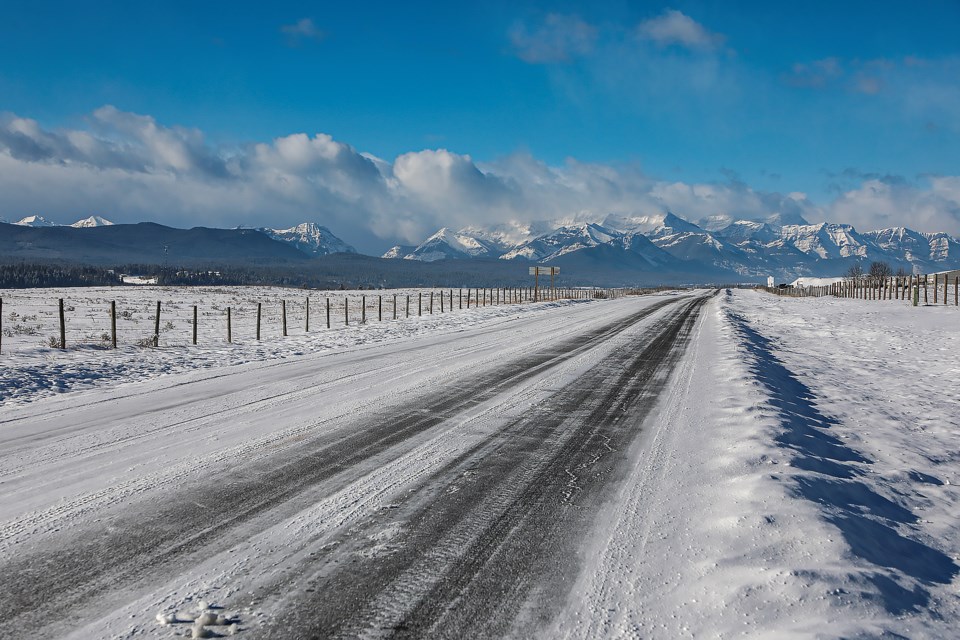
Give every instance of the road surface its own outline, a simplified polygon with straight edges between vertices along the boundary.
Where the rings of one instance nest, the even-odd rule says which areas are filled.
[[[628,474],[648,417],[684,351],[708,293],[581,304],[531,317],[504,319],[478,329],[180,376],[144,384],[85,392],[3,411],[0,426],[0,637],[175,637],[189,632],[201,599],[237,626],[209,626],[207,632],[253,638],[424,637],[529,637],[543,631],[563,609],[575,580],[585,568],[584,547],[596,532],[598,517]],[[172,624],[159,624],[157,614],[178,616]]]

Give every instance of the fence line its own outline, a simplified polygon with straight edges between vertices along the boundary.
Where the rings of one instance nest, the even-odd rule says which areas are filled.
[[[46,302],[36,300],[36,290],[31,290],[32,295],[21,300],[19,293],[0,298],[0,353],[7,353],[36,337],[40,346],[59,349],[82,347],[116,349],[118,344],[156,347],[172,343],[189,345],[259,341],[266,337],[288,337],[292,329],[300,335],[312,333],[310,322],[310,296],[274,298],[266,302],[252,299],[240,300],[236,291],[220,290],[232,294],[228,300],[211,299],[207,305],[172,299],[149,300],[145,297],[123,299],[122,295],[136,290],[126,288],[99,292],[94,299],[78,288],[73,299],[56,298]],[[575,288],[537,289],[529,286],[461,289],[447,288],[410,293],[369,296],[364,294],[319,297],[325,304],[325,329],[331,329],[331,311],[342,307],[345,326],[369,324],[368,318],[376,317],[378,323],[384,323],[384,304],[389,305],[393,321],[411,318],[411,295],[417,295],[417,316],[454,313],[464,309],[464,293],[468,309],[571,299],[613,299],[632,292],[624,289]],[[459,295],[459,308],[453,303]],[[147,289],[136,292],[149,295]]]
[[[922,274],[907,276],[849,278],[829,285],[806,287],[763,287],[763,290],[776,295],[790,297],[820,297],[827,296],[874,301],[897,301],[915,306],[945,305],[960,306],[960,271],[934,274]]]

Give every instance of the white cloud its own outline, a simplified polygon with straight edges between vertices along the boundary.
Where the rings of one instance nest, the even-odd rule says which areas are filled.
[[[326,37],[326,33],[315,25],[311,18],[302,18],[293,24],[280,26],[280,31],[287,37],[287,41],[290,46],[297,46],[305,40],[310,40],[321,41]]]
[[[801,193],[759,192],[735,177],[721,183],[691,183],[657,180],[637,166],[584,163],[571,158],[561,166],[551,166],[527,154],[514,154],[486,164],[444,149],[409,152],[389,161],[361,152],[327,135],[298,133],[238,148],[220,148],[209,144],[199,130],[164,126],[151,117],[104,107],[92,114],[89,129],[46,130],[36,121],[12,115],[0,116],[0,217],[15,219],[36,213],[64,223],[95,213],[118,222],[154,221],[175,226],[288,226],[307,220],[319,221],[362,250],[376,252],[395,242],[416,243],[441,226],[455,227],[512,221],[562,220],[599,221],[609,214],[629,215],[670,211],[691,220],[720,213],[757,218],[777,213],[854,223],[860,229],[904,225],[926,231],[940,230],[960,234],[960,176],[931,177],[921,184],[869,175],[848,176],[860,185],[846,190],[832,203],[819,207]]]
[[[929,177],[924,185],[917,185],[904,180],[891,180],[879,178],[866,179],[857,188],[846,191],[831,204],[828,210],[832,219],[852,224],[861,230],[899,226],[904,226],[923,231],[943,231],[960,236],[960,176]]]
[[[652,41],[660,47],[677,46],[695,50],[712,50],[721,46],[725,40],[724,35],[712,32],[685,14],[677,10],[668,9],[658,16],[640,23],[637,28],[637,34],[640,38]]]
[[[543,23],[531,29],[519,22],[513,26],[508,34],[516,55],[526,62],[537,64],[561,62],[567,62],[575,57],[590,53],[593,49],[597,36],[597,29],[576,16],[555,14],[548,14]]]

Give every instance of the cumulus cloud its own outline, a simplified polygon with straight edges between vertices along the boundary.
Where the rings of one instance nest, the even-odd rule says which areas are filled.
[[[886,180],[881,177],[867,179],[858,186],[843,193],[829,206],[829,215],[834,219],[848,222],[861,229],[882,228],[898,226],[905,226],[924,231],[945,231],[956,235],[960,229],[960,176],[927,177],[922,184],[917,184],[904,180]]]
[[[638,36],[642,39],[651,41],[660,47],[677,46],[693,50],[707,51],[716,49],[723,45],[725,38],[722,34],[711,32],[704,26],[680,11],[668,9],[658,16],[640,23],[636,31]]]
[[[585,55],[592,51],[597,38],[597,28],[573,15],[548,14],[542,23],[532,28],[522,23],[515,24],[509,31],[510,42],[517,56],[526,62],[536,64],[566,62],[577,56]]]
[[[110,106],[95,110],[86,129],[50,130],[30,119],[10,114],[0,117],[0,217],[16,219],[36,212],[64,224],[95,213],[119,222],[155,221],[176,226],[289,226],[309,219],[326,225],[363,251],[380,252],[392,243],[417,243],[441,226],[457,227],[518,221],[601,221],[609,215],[635,215],[671,211],[692,221],[720,213],[749,218],[763,218],[773,214],[850,222],[863,229],[904,224],[925,231],[960,232],[960,177],[931,176],[918,183],[901,178],[848,171],[834,177],[840,184],[836,200],[820,207],[802,194],[756,191],[732,172],[723,183],[690,183],[655,179],[635,164],[617,165],[580,162],[572,158],[554,167],[528,154],[518,153],[485,164],[446,149],[414,151],[388,161],[360,151],[326,134],[297,133],[239,147],[212,146],[199,130],[165,126],[149,116],[125,112]]]

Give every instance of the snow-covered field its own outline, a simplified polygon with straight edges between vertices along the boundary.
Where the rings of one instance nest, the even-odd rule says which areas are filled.
[[[960,312],[954,307],[921,307],[828,297],[797,299],[752,292],[733,292],[711,309],[658,422],[645,456],[615,511],[612,541],[596,553],[599,569],[581,584],[583,599],[576,620],[595,633],[571,632],[571,636],[698,637],[956,637],[960,613],[960,490],[960,396],[954,391],[960,379]]]
[[[952,390],[960,379],[960,309],[829,298],[785,298],[752,291],[730,291],[699,302],[698,293],[488,307],[326,331],[318,311],[316,332],[278,336],[255,343],[243,327],[231,345],[215,332],[187,345],[189,325],[169,331],[164,348],[76,349],[64,353],[27,342],[3,354],[0,375],[0,576],[0,634],[4,637],[173,637],[192,632],[253,637],[367,636],[452,634],[593,638],[764,637],[956,637],[960,564],[960,400]],[[205,292],[204,305],[268,298],[267,292]]]
[[[34,401],[37,397],[84,388],[143,381],[155,376],[285,357],[423,335],[443,329],[453,330],[528,311],[529,302],[504,304],[505,295],[517,300],[521,294],[513,290],[501,291],[498,306],[496,290],[480,291],[481,306],[477,308],[477,289],[405,289],[374,291],[306,291],[272,287],[95,287],[85,288],[0,290],[3,306],[0,351],[0,404]],[[52,344],[59,340],[59,298],[64,300],[67,352],[62,352]],[[117,351],[111,349],[110,302],[116,302]],[[152,350],[157,301],[161,302],[159,349]],[[193,306],[198,306],[197,345],[193,345]],[[287,307],[287,337],[282,336],[282,303]],[[256,340],[257,306],[261,308],[261,341]],[[327,301],[330,306],[330,329],[327,325]],[[230,340],[227,331],[228,307],[230,311]],[[310,332],[306,331],[308,297]],[[454,307],[450,308],[451,290]]]

